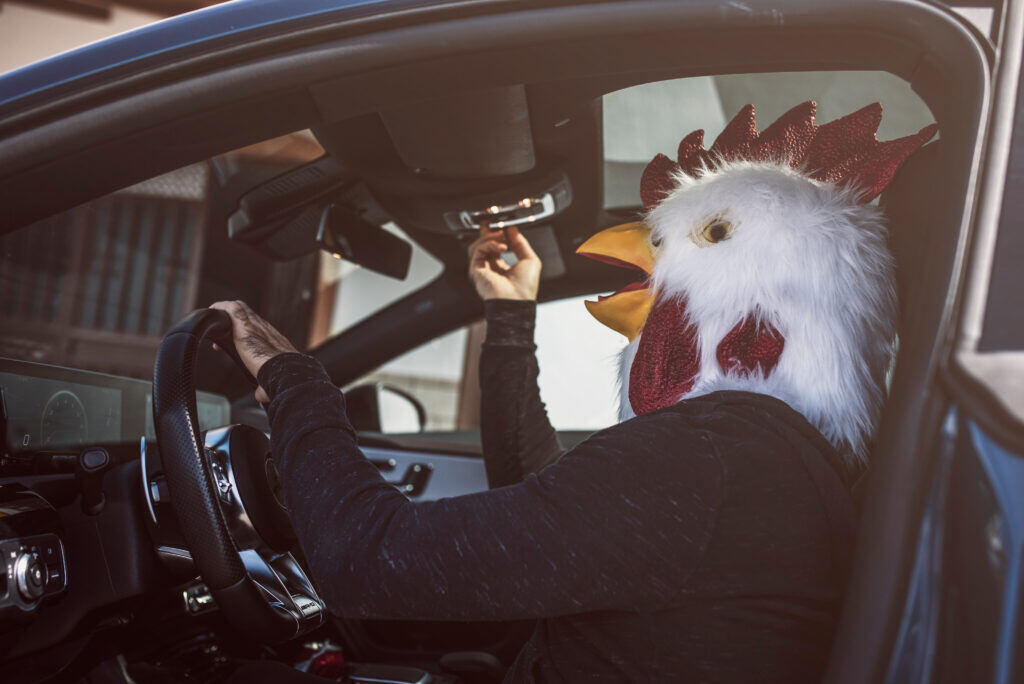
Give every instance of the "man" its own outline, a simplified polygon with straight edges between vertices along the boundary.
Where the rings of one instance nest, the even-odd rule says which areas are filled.
[[[835,449],[803,418],[776,398],[725,391],[652,412],[605,430],[563,455],[539,399],[532,331],[540,263],[524,238],[513,228],[507,245],[520,259],[514,268],[499,265],[500,235],[484,234],[471,248],[471,276],[485,302],[488,331],[481,360],[482,432],[491,491],[432,502],[412,503],[387,484],[360,452],[344,411],[344,398],[316,361],[304,355],[240,301],[213,304],[231,315],[236,348],[260,385],[257,397],[269,403],[273,453],[295,529],[318,588],[332,610],[347,618],[487,620],[538,619],[537,628],[507,675],[509,682],[643,681],[812,682],[820,676],[838,612],[853,535],[853,507]]]
[[[878,416],[894,336],[895,296],[881,213],[867,201],[883,189],[904,159],[934,134],[933,126],[905,139],[880,143],[874,137],[882,109],[875,104],[821,127],[813,123],[814,103],[803,103],[759,134],[751,106],[743,109],[707,151],[698,131],[682,141],[678,164],[659,154],[644,173],[645,221],[600,232],[580,249],[584,254],[638,269],[645,280],[589,305],[594,315],[631,339],[622,360],[623,420],[563,454],[540,400],[532,336],[541,263],[521,234],[484,231],[470,247],[470,275],[485,304],[487,334],[481,359],[482,442],[492,490],[438,501],[412,503],[388,484],[363,456],[345,414],[344,397],[315,360],[302,354],[241,302],[214,304],[231,315],[235,345],[269,405],[273,453],[298,539],[329,608],[349,618],[464,620],[537,619],[537,628],[508,673],[509,682],[643,681],[810,682],[819,680],[837,619],[853,544],[854,508],[848,489],[866,461],[866,447]],[[508,249],[519,259],[511,268],[500,257]]]

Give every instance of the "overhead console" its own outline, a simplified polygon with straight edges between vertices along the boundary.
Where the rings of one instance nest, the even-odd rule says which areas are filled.
[[[381,111],[380,117],[397,154],[405,168],[418,175],[441,179],[469,179],[506,177],[530,172],[537,163],[532,136],[526,90],[522,84],[452,94],[398,108]],[[331,135],[322,130],[317,133],[325,145],[330,145]]]
[[[272,259],[287,260],[321,249],[387,275],[404,278],[403,256],[386,244],[379,227],[392,220],[434,252],[459,246],[446,238],[469,239],[484,223],[493,229],[546,227],[573,204],[574,192],[569,170],[550,141],[536,147],[526,86],[512,85],[448,95],[353,118],[317,128],[314,133],[328,154],[270,180],[244,194],[228,220],[231,238],[254,246]],[[534,232],[530,239],[545,260],[545,277],[560,275],[565,269],[551,228]]]
[[[315,134],[325,149],[349,170],[363,179],[383,206],[401,225],[449,235],[475,231],[481,222],[510,225],[539,224],[562,212],[572,203],[572,185],[561,160],[535,146],[525,86],[513,85],[483,90],[461,92],[339,122],[315,129]]]

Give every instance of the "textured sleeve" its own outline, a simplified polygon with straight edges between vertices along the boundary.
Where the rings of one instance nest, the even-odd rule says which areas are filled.
[[[608,429],[567,453],[558,462],[512,486],[437,501],[413,502],[389,485],[361,453],[345,414],[343,396],[315,360],[296,353],[272,358],[259,373],[259,381],[271,397],[272,449],[295,530],[313,578],[332,611],[347,617],[474,620],[526,619],[611,609],[654,610],[681,593],[709,543],[723,489],[723,467],[698,437],[686,458],[678,458],[681,424],[679,415],[660,413]],[[643,430],[644,440],[636,440],[635,429]]]
[[[534,333],[536,301],[489,300],[484,302],[487,330],[480,359],[479,373],[481,396],[481,438],[489,485],[494,488],[513,484],[557,460],[563,451],[541,400],[538,383],[538,366],[535,354]]]

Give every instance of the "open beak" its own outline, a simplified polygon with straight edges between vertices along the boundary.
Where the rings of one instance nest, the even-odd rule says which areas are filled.
[[[654,259],[650,244],[650,228],[640,221],[613,227],[595,234],[577,249],[577,254],[599,261],[637,271],[643,278],[607,296],[600,296],[597,301],[585,301],[588,311],[600,322],[625,336],[631,341],[639,335],[651,310],[654,297],[648,286],[648,281],[653,271]]]

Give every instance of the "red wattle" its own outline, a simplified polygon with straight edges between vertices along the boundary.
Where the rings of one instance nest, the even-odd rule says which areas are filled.
[[[770,374],[777,364],[784,347],[785,340],[779,331],[767,321],[758,321],[752,313],[733,328],[722,340],[716,350],[716,357],[722,370],[727,373],[732,372],[741,376],[746,376],[758,369],[763,376]]]
[[[630,371],[629,390],[629,400],[635,414],[640,415],[672,404],[693,387],[700,365],[697,344],[697,332],[687,316],[685,300],[667,301],[662,300],[655,303],[644,326]]]
[[[685,300],[668,301],[658,300],[652,309],[642,331],[636,354],[630,369],[629,388],[629,400],[635,414],[640,415],[674,404],[694,387],[700,366],[697,342],[697,330],[688,317]],[[767,321],[760,321],[751,313],[727,333],[716,349],[716,358],[723,371],[744,376],[757,370],[766,377],[776,367],[784,347],[785,340],[781,333]]]

